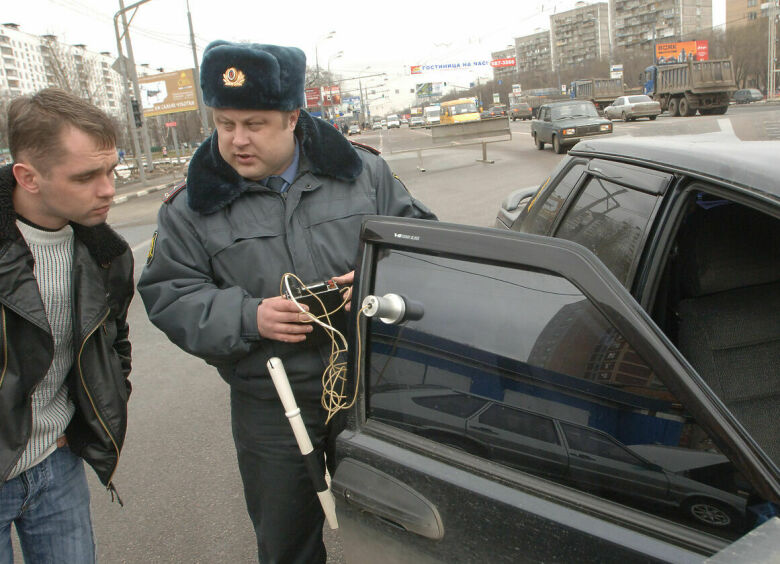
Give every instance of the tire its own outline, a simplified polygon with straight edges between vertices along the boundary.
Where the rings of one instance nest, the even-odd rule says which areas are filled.
[[[697,498],[686,501],[683,505],[682,508],[686,515],[701,524],[718,529],[722,529],[739,528],[741,518],[734,509],[719,501],[705,498]]]
[[[692,113],[691,110],[690,105],[688,101],[685,97],[679,99],[678,107],[679,111],[679,115],[682,117],[687,117],[695,114],[695,112]]]
[[[679,116],[679,102],[677,98],[670,98],[668,105],[668,111],[671,117],[675,117]]]
[[[538,142],[536,133],[534,133],[533,136],[533,140],[538,150],[543,150],[544,148],[544,142],[539,141]]]
[[[565,147],[561,144],[559,139],[557,135],[552,136],[552,143],[553,149],[556,154],[564,154],[566,151]]]
[[[656,120],[657,116],[655,115],[651,115],[653,116],[649,116],[649,120],[653,121]]]
[[[712,113],[717,115],[721,115],[726,114],[727,110],[728,110],[728,106],[720,106],[722,107],[714,108],[712,112]]]
[[[626,113],[624,111],[622,114],[622,119],[624,122],[628,122],[629,120],[629,119]]]

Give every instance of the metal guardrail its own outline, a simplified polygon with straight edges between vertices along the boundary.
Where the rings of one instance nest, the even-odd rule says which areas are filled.
[[[482,144],[482,159],[476,161],[494,165],[495,161],[487,159],[487,143],[510,141],[512,137],[508,116],[475,121],[431,126],[430,145],[411,149],[405,149],[396,151],[391,149],[391,154],[395,154],[415,152],[418,154],[418,170],[426,172],[423,164],[422,151],[458,147]]]

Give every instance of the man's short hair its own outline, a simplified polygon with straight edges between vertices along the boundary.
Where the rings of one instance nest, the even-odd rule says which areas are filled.
[[[61,145],[61,134],[66,126],[75,127],[93,138],[101,149],[109,149],[116,146],[117,128],[112,118],[90,103],[72,94],[58,88],[46,88],[30,96],[24,96],[14,99],[9,106],[8,115],[8,132],[10,153],[15,162],[24,157],[43,172],[47,172],[60,161],[67,149]]]

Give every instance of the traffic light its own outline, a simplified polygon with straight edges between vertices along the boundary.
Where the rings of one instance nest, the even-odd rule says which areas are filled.
[[[142,127],[142,123],[140,109],[137,99],[131,99],[131,104],[136,127],[138,128]]]

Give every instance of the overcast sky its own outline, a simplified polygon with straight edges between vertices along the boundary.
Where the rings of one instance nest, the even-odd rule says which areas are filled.
[[[295,2],[263,2],[247,0],[189,0],[199,57],[210,40],[221,39],[297,46],[305,51],[310,67],[318,61],[320,67],[344,74],[386,72],[393,81],[403,82],[410,65],[449,63],[490,59],[490,53],[513,45],[513,38],[549,28],[549,15],[575,7],[576,0],[494,0],[490,2],[464,2],[428,0],[353,1],[333,2],[302,0]],[[50,33],[71,44],[83,43],[91,50],[117,52],[112,16],[119,10],[119,0],[4,0],[0,15],[3,23],[18,23],[23,31],[38,35]],[[150,0],[139,7],[130,29],[136,62],[169,70],[193,67],[186,12],[187,0]],[[725,0],[713,0],[715,25],[725,20]],[[332,31],[336,32],[331,39],[323,39]],[[424,80],[443,80],[435,75]],[[125,0],[125,6],[133,5],[134,0]],[[469,76],[452,79],[466,81]],[[483,74],[490,77],[489,67]]]

